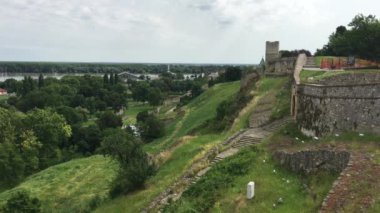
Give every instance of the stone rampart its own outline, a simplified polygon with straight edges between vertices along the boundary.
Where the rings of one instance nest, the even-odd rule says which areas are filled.
[[[294,153],[282,151],[275,152],[273,156],[275,160],[279,162],[281,166],[282,166],[293,172],[306,174],[313,173],[317,172],[321,170],[339,173],[344,170],[348,163],[350,159],[350,153],[345,151],[318,150],[303,150],[305,151],[294,152]]]
[[[295,96],[292,100],[297,102],[292,104],[294,108],[292,110],[293,115],[296,119],[299,126],[304,134],[311,136],[320,136],[347,131],[380,133],[380,84],[374,83],[369,84],[327,85],[309,85],[301,84],[296,86],[295,91]],[[336,78],[333,82],[339,82]],[[327,84],[333,84],[330,82]]]

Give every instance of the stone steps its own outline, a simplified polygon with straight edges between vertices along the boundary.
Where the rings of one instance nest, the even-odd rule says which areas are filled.
[[[246,129],[243,129],[241,130],[230,137],[224,142],[223,141],[223,145],[228,145],[232,143],[233,141],[237,139],[243,135],[244,132],[245,134]]]
[[[262,127],[262,129],[269,132],[273,132],[277,131],[292,121],[292,118],[291,117],[288,117],[284,118],[280,120],[275,121]]]
[[[251,128],[255,128],[260,127],[268,123],[271,115],[272,114],[272,110],[270,109],[271,110],[264,111],[260,113],[256,114],[251,114],[251,116],[249,122],[249,127]]]
[[[307,57],[307,60],[305,66],[304,64],[304,68],[319,68],[315,62],[315,58],[313,57]]]
[[[240,148],[248,146],[253,145],[260,143],[263,138],[259,137],[245,136],[243,136],[238,142],[232,145],[233,148]]]

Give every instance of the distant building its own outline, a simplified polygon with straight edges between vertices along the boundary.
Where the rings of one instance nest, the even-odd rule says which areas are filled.
[[[4,89],[0,88],[0,96],[7,95],[8,94],[6,89]]]
[[[218,78],[219,76],[219,72],[212,72],[214,73],[210,73],[208,76],[209,81],[210,79],[214,79],[214,80]]]

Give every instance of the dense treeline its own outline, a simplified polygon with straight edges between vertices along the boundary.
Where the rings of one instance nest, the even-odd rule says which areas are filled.
[[[20,180],[24,177],[35,172],[62,161],[63,155],[61,147],[67,142],[72,134],[71,128],[62,116],[50,109],[45,110],[41,109],[34,109],[25,114],[17,111],[0,108],[0,127],[2,130],[0,134],[0,182],[16,182]]]
[[[118,73],[128,71],[126,72],[139,73],[155,73],[157,74],[162,73],[168,70],[167,64],[137,64],[115,63],[70,63],[36,62],[0,62],[0,72],[15,73]],[[227,67],[224,65],[202,65],[180,64],[174,64],[170,65],[170,71],[177,73],[208,73],[220,71],[224,70]]]
[[[285,50],[281,50],[280,53],[281,57],[298,57],[298,55],[303,53],[304,54],[308,57],[312,56],[311,52],[308,50],[302,49],[300,50],[290,50],[292,51]]]
[[[132,98],[136,101],[143,102],[147,102],[153,106],[161,105],[163,101],[168,95],[173,94],[182,94],[186,93],[190,91],[191,94],[190,99],[195,97],[199,95],[203,92],[202,85],[206,83],[206,79],[201,77],[197,78],[194,80],[178,80],[178,76],[172,75],[169,73],[163,73],[160,79],[151,81],[129,81],[130,89],[132,93]]]
[[[109,83],[98,77],[86,75],[81,77],[73,77],[67,76],[59,80],[52,78],[45,79],[41,74],[37,82],[30,77],[26,77],[21,81],[17,81],[13,79],[9,79],[0,84],[10,92],[8,93],[16,93],[17,96],[12,97],[11,96],[7,102],[24,112],[34,108],[43,108],[50,107],[57,108],[61,106],[67,106],[73,108],[81,107],[92,113],[110,108],[114,109],[115,111],[119,110],[124,106],[126,106],[127,94],[127,88],[122,84],[115,81]],[[108,79],[108,74],[104,76]]]
[[[380,21],[375,16],[371,15],[365,16],[361,14],[355,16],[352,21],[348,24],[348,28],[344,26],[337,27],[335,32],[330,35],[328,44],[326,44],[323,48],[316,51],[315,55],[324,56],[353,56],[365,59],[376,61],[380,61],[380,47],[379,43],[380,37]]]

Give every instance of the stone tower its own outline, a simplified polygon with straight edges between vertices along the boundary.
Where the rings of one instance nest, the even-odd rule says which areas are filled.
[[[279,58],[280,57],[279,50],[279,41],[275,41],[273,42],[267,41],[266,44],[266,52],[265,61],[268,62],[273,61]]]

